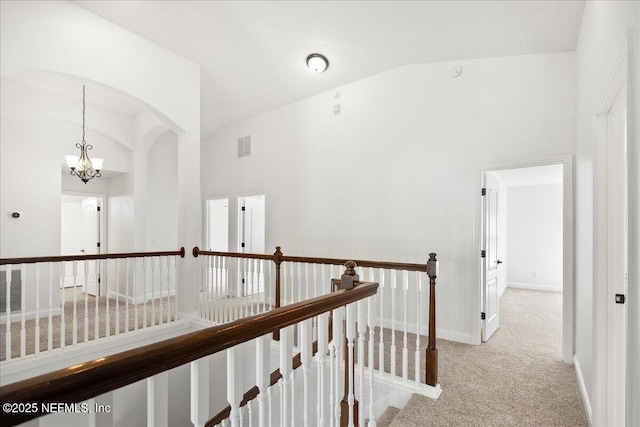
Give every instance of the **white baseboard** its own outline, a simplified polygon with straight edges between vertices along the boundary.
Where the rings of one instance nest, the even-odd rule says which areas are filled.
[[[468,344],[474,344],[472,335],[440,329],[436,327],[436,338]],[[388,319],[381,319],[380,322],[383,328],[392,329],[392,325],[395,330],[401,330],[405,323],[398,321],[393,323]],[[407,332],[412,333],[416,333],[416,325],[409,323],[407,326]],[[428,328],[423,324],[420,328],[420,335],[427,336],[428,334]]]
[[[120,301],[127,301],[131,304],[140,304],[146,301],[149,301],[154,299],[171,297],[175,295],[175,290],[173,289],[171,290],[164,290],[153,293],[147,293],[146,295],[132,296],[125,295],[117,292],[112,291],[108,291],[109,299],[116,299]]]
[[[588,395],[585,385],[581,368],[578,360],[575,354],[573,357],[573,363],[579,387],[588,421],[589,425],[592,426],[592,411],[591,406]]]
[[[525,283],[511,282],[506,286],[510,288],[523,289],[540,291],[557,292],[563,292],[562,285],[557,286],[537,284]]]
[[[49,317],[49,310],[40,310],[37,317],[35,310],[25,312],[25,320],[32,320],[38,317],[41,319]],[[22,317],[22,313],[19,311],[10,313],[10,323],[21,321]],[[52,316],[60,316],[62,312],[61,307],[56,307],[51,310]],[[6,324],[7,320],[7,316],[4,314],[0,316],[0,324]]]

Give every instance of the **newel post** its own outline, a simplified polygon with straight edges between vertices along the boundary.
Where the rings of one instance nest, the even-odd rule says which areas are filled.
[[[283,256],[280,246],[276,246],[276,249],[273,255],[273,259],[275,264],[276,271],[275,286],[275,301],[274,308],[279,308],[281,305],[281,265]],[[273,339],[277,341],[280,339],[280,330],[273,331]]]
[[[436,386],[438,373],[438,351],[436,347],[436,300],[435,291],[436,279],[438,272],[438,263],[435,253],[430,253],[426,268],[426,272],[429,277],[430,290],[429,311],[429,333],[428,346],[426,350],[426,384],[432,386]]]

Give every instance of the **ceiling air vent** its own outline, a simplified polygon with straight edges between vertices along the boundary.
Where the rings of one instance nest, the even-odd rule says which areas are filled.
[[[249,156],[251,152],[251,136],[249,135],[238,139],[238,158]]]

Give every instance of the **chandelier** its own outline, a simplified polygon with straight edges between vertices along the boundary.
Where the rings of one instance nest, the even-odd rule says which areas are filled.
[[[70,174],[78,177],[86,184],[91,178],[101,177],[101,171],[104,159],[98,158],[94,158],[92,162],[88,155],[88,150],[93,149],[92,145],[86,143],[85,138],[85,111],[86,107],[85,98],[85,87],[83,84],[82,134],[82,143],[76,143],[76,147],[80,149],[80,156],[74,155],[65,155],[66,162],[70,170]]]

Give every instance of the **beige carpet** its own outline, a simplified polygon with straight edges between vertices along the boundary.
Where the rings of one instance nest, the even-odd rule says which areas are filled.
[[[588,426],[573,367],[561,361],[561,324],[562,294],[556,293],[508,289],[500,303],[500,328],[489,341],[477,347],[438,339],[439,357],[439,380],[444,393],[436,400],[414,394],[405,407],[393,417],[390,423],[379,423],[377,427],[447,426]]]

